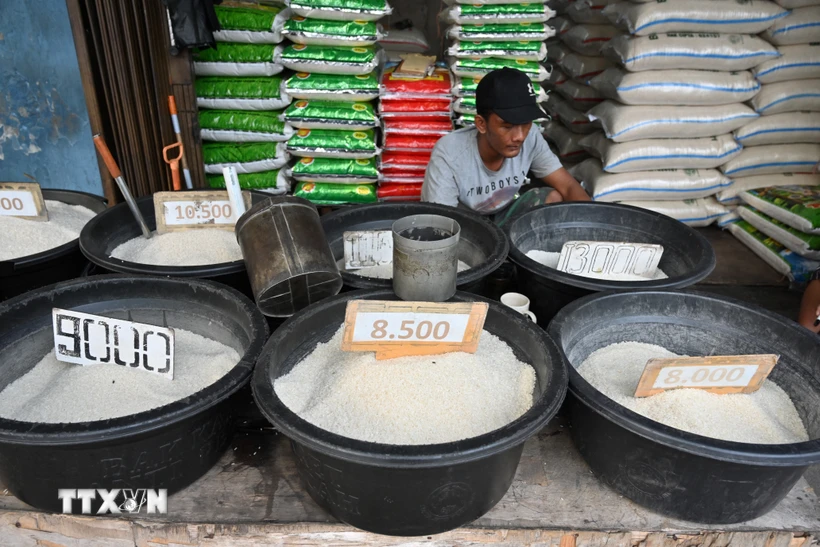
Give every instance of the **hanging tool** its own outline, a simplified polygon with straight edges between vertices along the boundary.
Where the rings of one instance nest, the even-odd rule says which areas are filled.
[[[234,219],[237,221],[246,211],[244,200],[237,173],[235,168],[231,166],[223,168],[223,176],[230,201],[235,213]]]
[[[174,129],[178,144],[179,142],[181,146],[183,142],[179,123],[177,107],[175,102],[175,98],[173,95],[169,95],[168,99],[169,109],[172,119]],[[193,189],[191,174],[184,153],[181,152],[181,160],[183,172],[187,189]]]
[[[148,227],[134,199],[129,190],[118,166],[110,151],[101,135],[98,134],[93,136],[93,141],[107,168],[117,184],[140,228],[144,237],[149,240],[152,236],[152,232]]]
[[[179,164],[183,154],[183,146],[181,142],[177,142],[163,148],[163,156],[164,160],[170,167],[172,175],[172,184],[175,191],[181,190],[181,183],[179,169]],[[168,157],[172,149],[178,149],[178,153],[176,157]]]

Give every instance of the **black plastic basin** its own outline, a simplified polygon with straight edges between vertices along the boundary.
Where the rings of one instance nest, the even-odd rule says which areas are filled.
[[[204,279],[216,281],[235,288],[244,294],[252,297],[252,292],[243,260],[226,263],[194,266],[167,266],[151,265],[121,260],[110,256],[114,249],[127,241],[141,236],[141,232],[126,203],[122,203],[104,212],[88,223],[80,236],[80,248],[87,258],[99,267],[96,273],[117,273]],[[150,230],[156,230],[156,222],[153,196],[145,196],[136,202]],[[251,191],[252,203],[257,203],[271,196],[260,191]]]
[[[539,324],[546,327],[558,311],[573,300],[600,291],[646,289],[676,289],[688,287],[707,277],[715,267],[716,261],[714,252],[709,242],[695,230],[676,220],[656,212],[618,204],[591,202],[574,202],[539,206],[508,222],[505,230],[511,240],[510,257],[517,267],[519,290],[528,297]],[[665,250],[659,266],[667,275],[667,279],[637,282],[599,280],[572,275],[545,266],[527,257],[526,252],[533,250],[560,252],[564,242],[582,240],[661,244]]]
[[[62,511],[62,503],[57,496],[57,488],[139,488],[168,489],[170,494],[192,483],[211,468],[227,447],[234,432],[233,411],[236,393],[248,384],[252,369],[269,333],[264,318],[251,301],[231,288],[201,280],[114,276],[106,275],[70,281],[36,290],[0,304],[0,390],[32,368],[55,345],[52,330],[52,307],[58,307],[124,319],[129,310],[134,321],[161,325],[164,310],[169,325],[183,328],[233,347],[242,357],[238,364],[216,383],[184,399],[148,411],[108,420],[60,424],[30,423],[0,418],[0,479],[13,495],[36,508],[49,511]]]
[[[88,262],[80,251],[79,238],[47,251],[7,261],[0,261],[0,301],[19,295],[27,291],[62,281],[79,277]],[[52,200],[74,205],[80,205],[98,213],[106,209],[106,199],[95,195],[78,191],[42,189],[44,200]]]
[[[343,236],[345,232],[371,230],[390,230],[395,221],[407,216],[423,214],[441,215],[456,220],[461,229],[458,247],[458,259],[472,267],[457,275],[457,290],[489,296],[491,282],[487,278],[503,264],[509,251],[509,242],[500,228],[478,214],[451,207],[429,203],[383,203],[337,210],[322,217],[322,225],[334,256],[339,266],[346,289],[379,289],[392,288],[392,280],[370,278],[344,271],[344,255]]]
[[[399,446],[354,440],[321,429],[307,422],[288,409],[274,393],[273,382],[286,374],[319,344],[330,339],[343,322],[347,302],[358,299],[397,300],[392,291],[351,291],[318,303],[296,314],[274,333],[259,359],[252,383],[255,398],[262,413],[284,434],[290,438],[302,481],[313,499],[339,520],[370,532],[402,536],[416,536],[444,532],[475,520],[492,508],[504,495],[512,483],[525,442],[553,417],[564,399],[567,368],[555,344],[543,330],[504,305],[458,291],[452,301],[481,301],[489,303],[490,308],[484,328],[509,344],[519,359],[532,365],[536,372],[536,389],[533,407],[517,420],[493,432],[458,442],[416,446]]]
[[[549,333],[558,341],[570,364],[569,408],[572,425],[571,434],[580,452],[600,480],[631,500],[663,515],[701,523],[726,524],[741,522],[761,516],[776,507],[809,467],[820,460],[820,338],[797,324],[769,311],[738,301],[697,292],[644,291],[624,293],[607,293],[585,297],[565,307],[549,326]],[[766,445],[716,440],[666,426],[626,409],[592,387],[576,370],[593,351],[624,340],[660,345],[678,354],[694,356],[744,354],[780,354],[780,360],[769,377],[789,394],[812,440],[796,444]]]

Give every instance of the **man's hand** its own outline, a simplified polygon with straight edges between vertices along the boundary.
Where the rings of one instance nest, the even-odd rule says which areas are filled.
[[[591,201],[591,199],[581,186],[569,173],[566,169],[560,168],[543,179],[545,183],[559,192],[565,201]]]
[[[814,326],[817,317],[820,316],[820,281],[816,280],[810,282],[805,291],[802,299],[798,322],[805,327],[816,333],[820,333],[820,326]]]

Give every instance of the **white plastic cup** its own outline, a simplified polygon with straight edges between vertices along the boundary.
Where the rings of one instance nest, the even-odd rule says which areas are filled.
[[[530,304],[530,300],[524,295],[519,293],[511,292],[510,293],[506,293],[500,298],[501,303],[511,308],[519,313],[526,315],[534,322],[537,322],[535,314],[529,310]]]

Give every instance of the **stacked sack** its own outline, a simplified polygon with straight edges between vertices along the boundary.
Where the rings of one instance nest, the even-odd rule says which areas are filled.
[[[294,195],[307,199],[318,205],[335,205],[377,202],[376,183],[378,179],[376,131],[379,121],[373,102],[378,96],[378,71],[380,56],[375,45],[382,35],[381,27],[375,22],[392,11],[385,0],[287,0],[292,15],[281,33],[293,43],[281,50],[278,59],[285,68],[295,71],[285,82],[285,90],[294,100],[282,115],[282,120],[296,131],[287,143],[287,151],[296,160],[288,171],[295,184]]]
[[[455,99],[453,107],[456,113],[456,123],[461,126],[473,125],[476,113],[475,92],[478,83],[485,74],[504,67],[514,68],[525,72],[533,82],[533,87],[542,102],[546,100],[546,94],[539,83],[549,78],[550,72],[542,63],[547,57],[546,40],[555,35],[555,30],[546,24],[556,13],[546,5],[544,0],[521,4],[507,3],[497,0],[446,0],[452,5],[442,13],[443,19],[450,24],[446,34],[454,41],[447,51],[451,69],[454,75],[453,92]]]
[[[545,84],[551,95],[547,107],[553,119],[545,128],[544,135],[564,165],[569,168],[590,156],[580,143],[586,133],[597,129],[597,124],[591,123],[585,113],[603,101],[602,94],[588,84],[591,79],[614,65],[613,61],[603,56],[602,49],[610,40],[622,33],[602,13],[603,9],[616,0],[555,0],[549,4],[561,15],[555,20],[557,41],[548,45],[548,59],[553,65],[552,73]]]
[[[780,56],[755,67],[755,76],[762,85],[761,91],[750,103],[761,117],[734,132],[736,140],[744,146],[743,152],[722,167],[725,174],[734,180],[732,190],[719,197],[725,204],[747,203],[737,210],[739,221],[729,226],[730,231],[776,269],[793,280],[801,283],[815,269],[820,258],[820,236],[814,212],[820,205],[820,176],[811,173],[820,158],[820,43],[810,43],[820,37],[820,0],[777,0],[782,7],[795,8],[761,35],[776,48]]]
[[[283,68],[277,57],[282,50],[282,31],[290,11],[283,7],[232,2],[214,7],[222,29],[214,33],[217,48],[198,51],[194,54],[195,84],[207,183],[214,188],[224,188],[223,167],[235,166],[241,187],[259,189],[275,194],[283,194],[289,191],[289,183],[282,169],[289,162],[285,144],[293,132],[280,118],[281,111],[291,102],[280,75]]]
[[[429,162],[433,148],[440,138],[453,130],[451,115],[451,78],[448,68],[437,68],[428,77],[414,78],[396,74],[397,65],[386,68],[382,77],[380,101],[383,135],[383,150],[380,166],[380,181],[378,196],[380,201],[419,201],[426,167]]]
[[[574,175],[586,182],[596,200],[624,202],[666,214],[694,226],[707,226],[730,212],[713,195],[728,189],[732,181],[718,169],[741,154],[742,149],[732,132],[758,119],[760,114],[744,103],[756,97],[761,87],[749,70],[780,55],[775,48],[757,35],[788,15],[786,10],[769,0],[669,0],[665,2],[622,2],[606,6],[601,13],[629,34],[610,39],[603,48],[604,54],[620,63],[589,80],[590,85],[606,100],[588,112],[590,121],[600,125],[604,132],[587,136],[580,144],[599,160],[587,160],[572,170]]]

